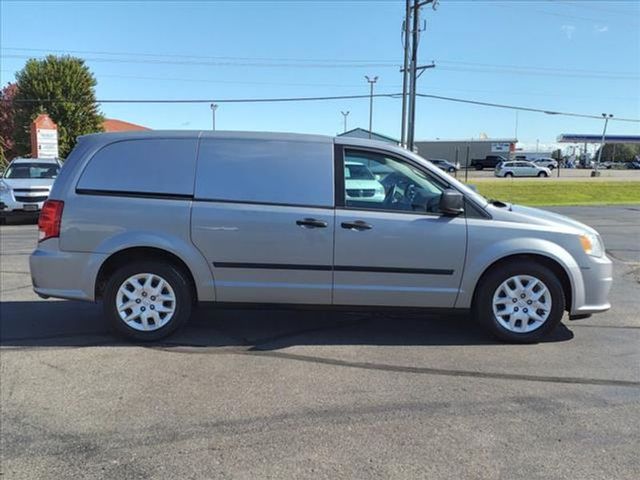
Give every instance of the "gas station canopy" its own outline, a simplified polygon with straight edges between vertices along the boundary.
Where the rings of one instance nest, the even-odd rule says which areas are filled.
[[[560,134],[557,139],[558,143],[602,143],[602,134]],[[603,143],[614,144],[640,144],[640,136],[634,135],[606,135]]]

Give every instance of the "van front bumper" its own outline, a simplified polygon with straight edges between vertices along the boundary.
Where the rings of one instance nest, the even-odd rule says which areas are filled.
[[[4,217],[15,216],[38,215],[43,206],[44,201],[36,202],[25,202],[16,200],[14,193],[11,191],[3,191],[0,195],[0,216]],[[19,194],[27,197],[33,194],[29,193]]]
[[[604,312],[611,308],[608,298],[613,279],[613,267],[612,263],[605,255],[601,258],[596,258],[590,257],[590,261],[585,265],[580,267],[580,271],[583,279],[583,296],[576,295],[570,313],[571,316],[581,316]]]
[[[42,297],[52,297],[77,300],[90,301],[95,301],[95,283],[99,269],[107,255],[81,252],[64,252],[57,249],[58,239],[50,239],[41,243],[31,255],[29,260],[32,282],[35,293]]]
[[[16,202],[9,199],[0,200],[0,217],[4,218],[13,217],[23,217],[30,216],[37,217],[39,214],[44,202],[33,204],[25,204],[20,202]]]

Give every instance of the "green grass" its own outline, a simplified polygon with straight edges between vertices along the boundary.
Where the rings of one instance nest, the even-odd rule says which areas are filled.
[[[533,206],[552,205],[594,205],[635,204],[640,203],[640,182],[612,181],[590,181],[586,180],[568,181],[552,181],[546,179],[526,180],[516,180],[504,179],[497,181],[482,181],[475,184],[481,194],[488,198],[497,199],[507,202]]]

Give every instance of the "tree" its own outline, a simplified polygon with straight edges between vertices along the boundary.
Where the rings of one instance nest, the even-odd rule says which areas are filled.
[[[74,57],[49,55],[43,60],[29,59],[23,69],[16,75],[18,91],[14,99],[15,111],[15,129],[14,134],[16,152],[21,155],[28,155],[30,151],[30,124],[39,113],[47,113],[58,126],[59,154],[62,158],[66,157],[75,144],[77,136],[90,133],[102,131],[103,118],[97,106],[95,92],[96,80],[82,59]]]
[[[601,162],[609,161],[628,162],[634,160],[637,155],[640,155],[640,145],[634,144],[605,144],[602,153]],[[598,158],[600,147],[594,157]]]
[[[561,161],[563,158],[562,150],[561,149],[557,149],[552,152],[551,157],[552,158],[557,161]]]
[[[15,150],[14,133],[15,128],[14,117],[14,105],[13,101],[17,92],[17,85],[14,83],[9,83],[0,90],[0,167],[3,168],[6,166],[7,162],[16,156]]]

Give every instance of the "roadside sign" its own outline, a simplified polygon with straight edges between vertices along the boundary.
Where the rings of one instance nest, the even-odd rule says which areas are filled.
[[[58,147],[58,135],[57,126],[47,114],[40,114],[31,124],[31,156],[34,158],[58,158],[59,154]]]
[[[494,153],[509,153],[511,148],[511,143],[506,142],[508,143],[492,143],[491,146],[491,152]]]
[[[58,158],[58,133],[56,129],[42,129],[38,128],[36,131],[37,153],[37,158]]]

